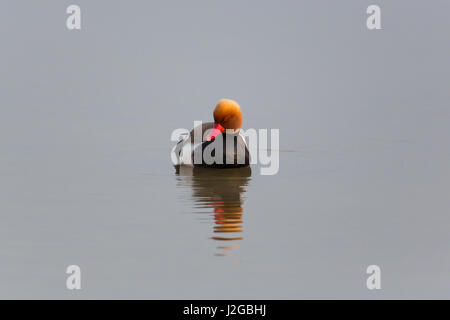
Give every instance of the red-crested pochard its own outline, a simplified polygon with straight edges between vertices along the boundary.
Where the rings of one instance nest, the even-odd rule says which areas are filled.
[[[188,134],[183,134],[174,149],[172,157],[175,165],[194,166],[220,168],[234,168],[248,166],[250,162],[250,157],[247,145],[244,137],[240,131],[242,124],[242,114],[241,109],[238,103],[229,99],[223,99],[218,102],[213,112],[214,122],[208,122],[197,126]]]

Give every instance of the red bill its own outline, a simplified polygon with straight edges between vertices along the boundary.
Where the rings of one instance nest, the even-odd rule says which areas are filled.
[[[206,138],[207,141],[210,141],[225,130],[220,124],[216,124]]]

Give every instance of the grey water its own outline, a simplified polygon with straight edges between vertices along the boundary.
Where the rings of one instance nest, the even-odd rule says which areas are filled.
[[[275,299],[350,298],[371,299],[450,298],[450,225],[449,202],[450,178],[450,63],[448,2],[378,1],[382,9],[382,30],[370,31],[365,27],[366,9],[373,1],[281,1],[216,1],[165,2],[81,1],[82,30],[70,31],[65,28],[66,10],[71,1],[17,1],[0,3],[0,69],[0,298],[124,299]],[[175,169],[170,160],[172,130],[193,127],[194,120],[211,121],[214,104],[223,97],[238,100],[244,115],[244,128],[280,129],[279,169],[276,175],[261,175],[261,164],[241,169]],[[66,289],[66,269],[70,264],[81,267],[81,290]],[[367,290],[367,266],[378,265],[381,270],[381,290]]]

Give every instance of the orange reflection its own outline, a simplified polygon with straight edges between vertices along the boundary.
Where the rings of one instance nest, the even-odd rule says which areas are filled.
[[[218,242],[217,251],[216,256],[229,256],[232,251],[240,247],[243,236],[243,200],[245,192],[251,176],[251,167],[228,169],[196,168],[178,167],[176,172],[178,177],[178,186],[185,186],[189,185],[192,189],[192,198],[194,211],[198,210],[211,214],[214,222],[212,239]],[[241,263],[241,259],[233,261]]]

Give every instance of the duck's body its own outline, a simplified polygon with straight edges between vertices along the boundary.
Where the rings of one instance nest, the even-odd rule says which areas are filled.
[[[191,130],[189,134],[182,135],[179,140],[173,151],[173,156],[176,160],[176,165],[184,166],[199,167],[224,168],[235,168],[249,166],[250,160],[249,151],[244,136],[238,131],[231,133],[219,133],[214,139],[208,140],[205,135],[214,129],[215,123],[211,122],[207,122]],[[197,157],[201,162],[196,161],[195,155],[198,151],[202,156],[206,147],[215,148],[214,144],[218,143],[220,137],[222,140],[221,145],[217,145],[217,150],[222,146],[222,154],[217,153],[218,158],[212,163],[205,161],[204,157]],[[195,135],[197,134],[199,138],[197,142]],[[212,156],[215,156],[215,151],[212,151]],[[230,139],[234,140],[231,142],[226,142]]]
[[[242,121],[242,115],[239,105],[234,101],[223,98],[217,105],[214,111],[214,122],[208,122],[198,126],[189,133],[182,135],[174,149],[172,157],[175,161],[175,165],[220,168],[232,168],[248,166],[250,162],[250,157],[248,148],[244,137],[240,132]]]

